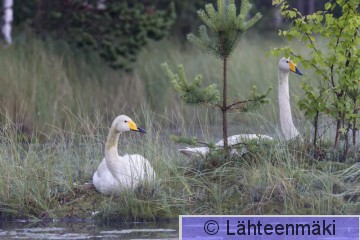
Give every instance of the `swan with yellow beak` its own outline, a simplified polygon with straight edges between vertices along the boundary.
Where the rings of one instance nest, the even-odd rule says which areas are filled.
[[[105,146],[105,157],[101,162],[93,176],[93,183],[95,187],[100,193],[110,195],[119,195],[124,190],[133,190],[137,187],[147,182],[151,182],[156,178],[155,173],[149,161],[139,154],[119,156],[118,153],[118,140],[121,132],[132,131],[143,133],[147,133],[143,129],[137,126],[132,119],[125,115],[120,115],[114,119],[109,132]]]
[[[285,139],[288,140],[293,139],[299,136],[299,133],[293,122],[291,108],[289,90],[289,73],[291,72],[295,73],[299,75],[303,75],[295,63],[288,58],[283,57],[279,60],[278,67],[278,88],[279,110],[280,123],[282,132]],[[272,137],[266,135],[256,134],[241,134],[228,137],[228,142],[229,146],[240,144],[245,142],[249,140],[263,140],[267,141],[272,140]],[[207,156],[210,151],[209,147],[197,147],[193,148],[187,147],[183,149],[178,150],[189,158],[198,157],[203,157]],[[223,147],[223,140],[218,141],[215,145],[218,149]]]
[[[295,63],[288,58],[283,57],[279,60],[278,71],[278,89],[279,109],[280,123],[283,134],[285,139],[288,140],[296,138],[299,134],[299,133],[293,122],[292,115],[290,100],[289,87],[289,72],[293,72],[299,75],[303,75],[297,67]]]

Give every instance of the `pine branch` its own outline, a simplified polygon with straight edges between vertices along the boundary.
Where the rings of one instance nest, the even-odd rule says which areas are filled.
[[[225,3],[225,1],[219,0],[217,2],[217,11],[212,4],[206,4],[205,10],[202,9],[197,12],[199,16],[205,25],[199,26],[199,35],[192,34],[188,34],[187,39],[192,43],[207,50],[217,57],[221,59],[229,57],[239,39],[239,35],[255,24],[261,17],[261,13],[258,13],[249,20],[247,20],[252,4],[249,3],[249,0],[242,0],[240,13],[237,17],[236,12],[236,6],[234,0],[229,1],[229,3]],[[212,33],[210,38],[207,32],[208,30]]]
[[[213,106],[218,102],[220,98],[220,94],[215,84],[210,85],[205,88],[201,88],[202,79],[202,75],[196,75],[193,81],[189,82],[186,77],[185,71],[182,65],[178,65],[178,74],[172,72],[167,63],[160,64],[161,65],[165,73],[168,77],[179,94],[180,98],[185,102],[191,104],[209,104]]]
[[[175,142],[178,143],[182,143],[194,146],[199,143],[198,142],[198,141],[196,137],[189,138],[187,137],[182,136],[170,135],[170,139]]]
[[[259,95],[257,92],[257,90],[256,86],[253,86],[252,89],[252,93],[250,97],[249,97],[245,100],[240,100],[229,105],[226,109],[227,110],[239,110],[242,112],[247,112],[263,104],[270,102],[270,101],[267,97],[272,88],[270,88],[264,93]]]

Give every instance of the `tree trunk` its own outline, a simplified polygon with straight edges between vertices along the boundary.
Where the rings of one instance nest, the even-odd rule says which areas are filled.
[[[224,57],[223,62],[223,104],[222,108],[223,120],[223,135],[224,149],[226,156],[228,153],[228,143],[227,124],[227,57]]]
[[[301,13],[301,14],[305,15],[305,0],[301,0],[297,2],[297,8]]]
[[[12,42],[11,32],[12,30],[13,12],[13,0],[3,0],[3,24],[1,28],[1,31],[6,43],[10,45]]]
[[[356,146],[356,141],[357,143],[356,138],[357,129],[356,124],[356,120],[355,118],[354,123],[352,130],[352,140],[353,146]]]
[[[106,2],[105,4],[106,0],[98,0],[97,3],[97,9],[100,10],[105,10],[106,8]]]
[[[340,162],[345,162],[349,151],[349,136],[350,126],[349,126],[346,131],[344,141],[344,148],[343,155],[341,157]]]
[[[313,146],[315,149],[317,144],[318,130],[319,114],[319,111],[317,111],[315,116],[314,119],[314,137],[313,142]]]
[[[281,27],[283,19],[279,8],[276,8],[274,14],[274,25],[276,29],[279,29]]]
[[[334,148],[337,148],[338,146],[340,134],[341,122],[340,118],[340,114],[338,115],[339,119],[337,119],[336,130],[335,140],[334,144]]]
[[[315,0],[308,0],[307,13],[307,14],[311,14],[315,12]],[[299,1],[302,2],[302,1],[303,0]]]
[[[352,132],[352,140],[353,146],[355,146],[357,141],[356,141],[357,125],[357,118],[355,117],[353,121]],[[353,112],[355,116],[358,114],[357,103],[356,99],[354,102],[354,110]]]

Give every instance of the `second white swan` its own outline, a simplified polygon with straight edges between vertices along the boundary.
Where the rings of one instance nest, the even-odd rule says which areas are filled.
[[[279,109],[280,123],[281,129],[286,140],[292,139],[298,136],[299,133],[295,126],[293,122],[290,102],[289,91],[289,73],[293,72],[299,75],[302,75],[301,71],[297,68],[296,64],[289,59],[284,57],[280,59],[278,66],[278,91]],[[269,136],[265,135],[257,134],[241,134],[228,137],[228,142],[229,146],[236,145],[251,139],[262,140],[272,140],[273,138]],[[193,147],[195,148],[186,147],[186,148],[177,150],[180,152],[190,158],[196,156],[200,156],[204,157],[209,153],[210,149],[207,147]],[[215,147],[219,147],[219,148],[223,146],[223,140],[221,140],[215,144]]]

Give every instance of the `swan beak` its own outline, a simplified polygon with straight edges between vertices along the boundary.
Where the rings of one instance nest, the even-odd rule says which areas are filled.
[[[291,61],[289,61],[289,66],[291,71],[299,75],[303,75],[303,73],[297,68],[296,64]]]
[[[147,132],[143,129],[138,127],[133,121],[129,121],[128,124],[131,131],[134,131],[142,133],[146,133]]]
[[[295,73],[299,75],[303,75],[303,74],[296,66],[295,68]]]
[[[143,129],[139,127],[138,128],[138,132],[142,133],[146,133],[147,132]]]

